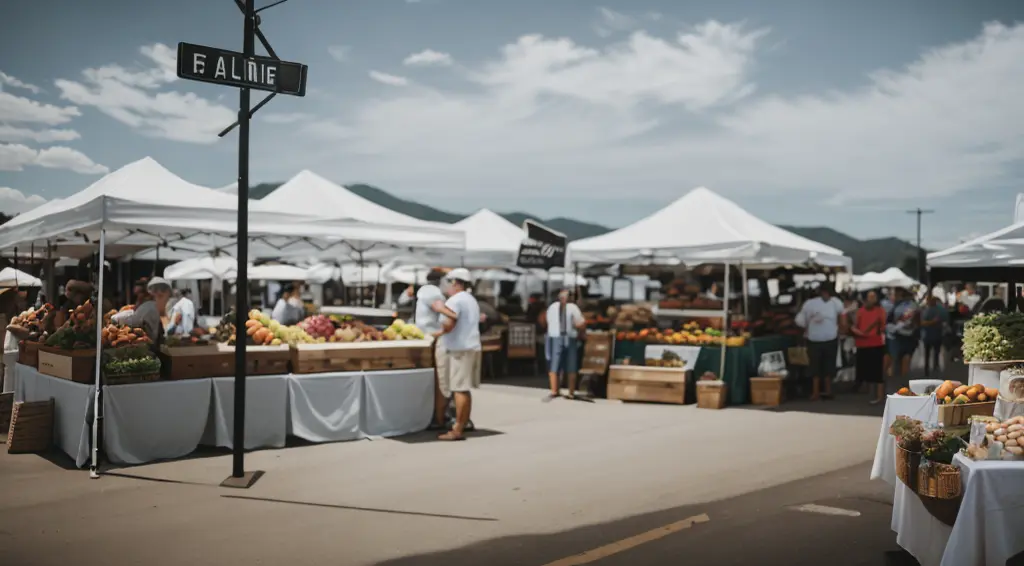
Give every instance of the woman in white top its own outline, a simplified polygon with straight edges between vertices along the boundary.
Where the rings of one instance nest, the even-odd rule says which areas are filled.
[[[546,345],[547,359],[549,363],[549,382],[551,390],[548,401],[559,396],[559,371],[565,371],[568,379],[568,399],[574,399],[579,362],[578,355],[578,332],[586,326],[585,320],[578,306],[569,301],[569,291],[563,288],[558,295],[558,300],[550,305],[545,314],[547,328]]]

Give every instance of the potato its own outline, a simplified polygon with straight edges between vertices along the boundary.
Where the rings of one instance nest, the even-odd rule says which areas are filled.
[[[1006,427],[1000,426],[993,431],[994,436],[1002,436],[1006,435],[1008,431],[1007,431]]]
[[[1016,432],[1011,432],[1006,435],[1008,440],[1014,440],[1019,438],[1022,436],[1024,436],[1024,432],[1020,431],[1014,431]]]
[[[998,442],[1004,443],[1008,440],[1007,436],[1004,434],[1002,435],[995,435],[995,440]]]
[[[985,393],[981,393],[976,396],[976,401],[980,402],[984,402],[988,400],[988,398]]]
[[[1011,432],[1020,431],[1024,430],[1024,425],[1018,424],[1013,424],[1006,427],[1007,432]]]
[[[953,396],[955,397],[963,394],[968,390],[968,386],[964,386],[962,385],[958,387],[956,387],[953,391]]]
[[[999,427],[996,423],[990,423],[986,425],[986,431],[991,434],[992,433]]]
[[[997,398],[998,394],[998,389],[994,388],[985,388],[984,392],[987,397],[993,400]]]
[[[953,388],[950,384],[948,387],[945,383],[935,390],[936,398],[940,401],[951,395]]]
[[[1004,443],[1004,447],[1015,447],[1020,445],[1020,441],[1016,439],[1009,439]]]
[[[963,393],[968,397],[970,401],[976,401],[979,393],[978,389],[974,387],[970,387]]]

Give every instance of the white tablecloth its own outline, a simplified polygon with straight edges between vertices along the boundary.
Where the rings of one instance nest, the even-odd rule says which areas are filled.
[[[55,402],[54,417],[54,444],[74,460],[79,467],[83,466],[90,460],[90,427],[94,403],[95,386],[78,383],[41,374],[35,369],[18,363],[15,367],[15,401],[45,401],[53,397]]]
[[[198,379],[109,386],[103,390],[104,418],[104,450],[110,461],[119,464],[140,464],[158,460],[180,458],[194,451],[199,444],[207,424],[210,411],[211,385],[209,379]]]
[[[2,378],[0,378],[2,382],[2,388],[0,388],[0,392],[14,392],[14,381],[15,369],[19,356],[19,352],[16,348],[15,350],[4,350],[2,357]]]
[[[287,376],[282,375],[272,376],[247,376],[246,384],[245,449],[251,449],[271,447],[279,448],[285,446],[287,429],[288,395]],[[209,407],[209,417],[202,443],[227,448],[233,448],[234,402],[234,378],[213,378],[213,400]]]
[[[365,401],[361,413],[361,429],[364,434],[370,436],[397,436],[423,430],[429,425],[434,407],[434,379],[433,369],[406,370],[370,372],[365,373],[364,381]]]
[[[893,422],[898,416],[905,415],[926,423],[937,421],[938,411],[934,395],[926,396],[911,396],[889,395],[887,398],[870,478],[875,479],[882,479],[891,485],[895,486],[900,483],[895,472],[895,441],[889,433],[889,429]]]
[[[354,440],[361,437],[360,422],[364,384],[363,372],[346,372],[326,374],[292,375],[288,378],[289,410],[288,433],[312,442],[324,442]]]

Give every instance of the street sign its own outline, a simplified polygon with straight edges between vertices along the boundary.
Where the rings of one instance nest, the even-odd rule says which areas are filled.
[[[517,266],[527,268],[550,269],[554,267],[565,267],[567,240],[566,236],[531,220],[526,220],[523,227],[526,237],[521,243],[517,259]]]
[[[307,66],[303,64],[284,61],[269,57],[257,56],[246,57],[243,53],[181,42],[178,47],[177,77],[186,79],[223,85],[254,89],[304,97],[306,88]]]

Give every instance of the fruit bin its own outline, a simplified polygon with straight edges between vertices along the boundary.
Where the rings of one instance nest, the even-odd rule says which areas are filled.
[[[781,405],[783,400],[783,383],[784,379],[780,377],[752,377],[750,380],[751,403],[755,405],[766,406],[772,407]]]
[[[686,403],[686,384],[689,371],[682,368],[670,368],[618,365],[614,365],[609,368],[607,391],[607,398],[625,401],[639,401],[663,403],[682,404]]]
[[[291,354],[289,345],[263,346],[246,345],[246,375],[283,375],[289,373],[289,365],[291,361]],[[231,354],[232,358],[236,354],[234,345],[218,344],[219,352]]]
[[[24,365],[35,368],[38,368],[38,354],[40,343],[38,342],[32,342],[25,340],[19,341],[19,352],[18,363]]]
[[[432,340],[402,340],[400,341],[379,341],[355,343],[334,343],[298,344],[291,347],[291,358],[292,372],[298,374],[399,369],[429,368],[433,366]]]
[[[38,350],[38,371],[43,374],[77,383],[90,384],[95,382],[96,360],[96,353],[94,349],[65,350],[43,345],[39,345]]]
[[[707,409],[722,409],[726,406],[728,397],[728,387],[723,381],[698,381],[696,387],[697,407]]]
[[[229,377],[235,374],[234,354],[223,352],[215,345],[203,346],[189,346],[173,348],[162,346],[159,355],[161,362],[161,376],[167,380],[196,379],[218,377]]]

